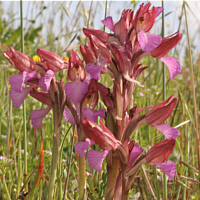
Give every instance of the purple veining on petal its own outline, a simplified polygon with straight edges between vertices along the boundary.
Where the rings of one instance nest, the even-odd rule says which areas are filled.
[[[111,16],[109,16],[105,19],[100,21],[104,24],[104,25],[112,31],[114,32],[114,30],[113,21]]]
[[[174,139],[175,139],[177,138],[179,134],[179,130],[175,128],[169,126],[171,125],[168,124],[165,124],[161,125],[155,125],[155,126],[159,131],[163,133],[163,136],[164,134],[167,139],[173,138]]]
[[[142,50],[146,52],[150,52],[154,50],[155,48],[159,46],[162,40],[162,37],[158,35],[149,33],[146,33],[142,31],[140,31],[139,35],[139,39],[140,45]]]
[[[18,92],[12,88],[11,87],[10,96],[13,102],[13,105],[18,108],[19,108],[22,103],[28,95],[30,91],[30,89],[31,91],[33,87],[31,86],[32,87],[27,87],[22,90],[22,92]]]
[[[106,157],[110,150],[98,151],[94,150],[90,150],[87,155],[88,161],[93,168],[94,169],[98,171],[101,171],[102,169],[102,164],[105,157]]]
[[[95,122],[96,122],[98,116],[103,117],[105,116],[105,110],[98,110],[86,109],[82,108],[83,115],[87,117],[91,120]]]
[[[40,126],[43,119],[48,113],[50,111],[52,107],[48,107],[45,109],[41,109],[33,110],[30,116],[32,125],[37,129],[39,129]]]
[[[106,63],[105,59],[101,59],[99,63],[98,62],[95,64],[87,64],[86,66],[86,70],[91,76],[93,78],[97,80],[99,80],[101,75],[101,71],[103,67],[104,67]]]
[[[65,121],[71,123],[72,125],[76,125],[76,124],[75,120],[69,108],[66,108],[63,113],[63,116]]]
[[[168,161],[164,163],[152,163],[161,169],[162,171],[166,173],[170,181],[171,180],[174,178],[176,169],[176,164],[172,161]]]
[[[77,103],[81,101],[84,96],[85,92],[86,94],[88,90],[88,84],[85,82],[80,81],[82,80],[76,79],[75,81],[66,83],[65,85],[65,89],[66,95],[68,95],[71,99],[73,101]]]
[[[160,13],[165,9],[162,7],[156,7],[156,17],[160,15]]]
[[[129,160],[127,168],[127,171],[131,169],[133,166],[136,160],[143,151],[143,149],[139,146],[136,145],[138,144],[135,144],[130,154]]]
[[[168,68],[170,73],[170,77],[171,79],[176,77],[181,71],[182,68],[181,67],[180,62],[173,57],[161,57],[160,59],[166,64]]]
[[[54,76],[56,72],[52,71],[53,70],[48,70],[45,74],[45,75],[41,77],[39,81],[39,85],[43,90],[48,91],[49,91],[50,87],[50,85],[51,81]]]
[[[79,142],[75,145],[75,149],[78,154],[82,157],[85,157],[86,153],[88,149],[91,145],[95,144],[95,142],[94,141],[89,139],[90,138],[86,138],[85,142]]]

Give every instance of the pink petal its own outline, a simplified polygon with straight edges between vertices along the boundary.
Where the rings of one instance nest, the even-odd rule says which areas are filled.
[[[156,17],[160,15],[160,13],[165,9],[162,7],[156,7]]]
[[[18,92],[22,92],[23,88],[23,84],[27,82],[29,79],[33,78],[37,78],[37,75],[35,71],[33,71],[30,73],[26,72],[28,71],[23,71],[23,73],[15,75],[13,75],[10,79],[10,83],[12,88]]]
[[[97,80],[99,80],[101,75],[101,71],[103,67],[104,67],[106,63],[105,59],[102,59],[100,62],[94,65],[92,64],[87,64],[86,66],[86,70],[91,76],[93,78]]]
[[[48,91],[49,91],[50,87],[50,85],[51,81],[54,76],[56,72],[52,71],[53,70],[48,70],[45,74],[45,76],[42,76],[39,81],[39,85],[43,90]]]
[[[93,168],[94,169],[98,171],[101,171],[102,169],[102,164],[105,157],[106,157],[110,150],[101,151],[91,150],[90,150],[87,155],[88,161]]]
[[[23,89],[22,92],[18,92],[12,88],[11,87],[10,96],[13,102],[13,105],[18,108],[19,108],[22,103],[28,95],[30,91],[30,89],[31,91],[33,87],[27,87]]]
[[[112,31],[114,32],[114,29],[112,17],[108,16],[110,17],[105,18],[107,19],[101,20],[101,21],[104,25]]]
[[[162,40],[162,37],[158,35],[149,33],[146,33],[142,31],[140,31],[139,35],[139,39],[140,45],[142,50],[146,52],[150,52],[154,50],[155,48],[159,46]]]
[[[26,74],[24,82],[26,83],[27,81],[33,78],[37,78],[37,74],[36,71],[32,71],[32,72],[28,74],[29,73]],[[24,75],[24,72],[23,73]]]
[[[65,84],[65,89],[66,95],[68,95],[71,99],[73,101],[76,103],[80,102],[84,96],[85,92],[86,94],[88,90],[88,84],[85,82],[80,81],[82,80],[77,79],[72,82],[69,82]]]
[[[85,82],[89,85],[90,81],[92,78],[90,74],[87,74],[85,78]]]
[[[182,68],[181,67],[180,62],[173,57],[161,57],[160,59],[166,64],[168,68],[170,73],[170,77],[171,79],[176,77],[181,71]]]
[[[63,116],[65,121],[71,123],[72,125],[76,125],[76,124],[75,120],[69,108],[66,108],[63,113]]]
[[[133,166],[136,160],[143,151],[143,149],[139,146],[136,145],[138,144],[135,144],[130,154],[129,160],[127,168],[127,171],[131,169]]]
[[[24,71],[23,74],[19,74],[11,76],[10,80],[10,84],[12,88],[13,89],[18,92],[21,93],[23,89],[24,79],[24,74],[28,72]]]
[[[36,127],[34,128],[39,129],[40,126],[43,119],[48,113],[51,109],[53,107],[46,107],[48,108],[44,109],[33,110],[30,116],[33,127]]]
[[[105,116],[105,110],[98,110],[84,109],[82,108],[83,115],[87,117],[91,120],[95,122],[96,122],[98,116],[103,117]]]
[[[176,169],[176,164],[172,161],[168,161],[164,163],[152,163],[161,169],[162,171],[166,173],[169,179],[170,180],[174,178]]]
[[[91,145],[95,144],[95,142],[94,141],[89,139],[90,138],[86,138],[85,142],[79,142],[75,145],[75,149],[76,151],[81,157],[85,157],[85,155],[88,149]]]
[[[173,138],[174,139],[175,139],[177,138],[179,134],[179,130],[175,128],[169,126],[171,125],[168,124],[165,124],[161,125],[155,125],[155,126],[159,131],[163,133],[163,136],[164,134],[167,139]]]

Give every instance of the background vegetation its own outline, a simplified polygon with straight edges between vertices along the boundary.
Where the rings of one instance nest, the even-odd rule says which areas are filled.
[[[3,56],[3,50],[8,50],[9,44],[18,50],[22,49],[20,38],[21,32],[19,23],[19,14],[14,7],[19,4],[11,1],[9,10],[5,10],[0,2],[0,89],[1,93],[0,100],[0,191],[0,199],[4,200],[11,199],[23,198],[24,171],[23,157],[24,159],[23,144],[23,114],[22,107],[19,109],[14,107],[9,96],[10,87],[9,80],[12,75],[17,74],[17,70],[14,69]],[[166,84],[167,98],[173,94],[180,99],[168,122],[173,127],[179,127],[180,135],[177,139],[176,147],[170,159],[177,163],[176,177],[171,181],[168,181],[168,195],[169,199],[200,199],[200,179],[197,153],[199,144],[196,138],[195,114],[191,79],[190,58],[187,40],[187,35],[183,11],[179,17],[177,23],[183,34],[183,38],[177,47],[168,54],[180,60],[182,64],[182,72],[178,77],[170,81],[168,71]],[[42,48],[56,53],[61,56],[70,56],[70,50],[74,49],[78,50],[80,44],[84,45],[86,41],[85,37],[82,32],[82,27],[99,28],[103,29],[103,25],[96,24],[96,22],[104,18],[105,8],[105,2],[78,2],[74,5],[73,2],[48,2],[36,2],[24,3],[28,17],[24,19],[24,39],[25,53],[31,56],[35,56],[37,48]],[[44,106],[29,96],[26,101],[27,131],[28,150],[27,150],[29,183],[28,184],[29,192],[34,191],[34,199],[45,199],[46,188],[48,183],[48,176],[50,172],[52,141],[53,128],[52,125],[52,112],[43,121],[41,130],[37,130],[33,128],[30,122],[30,113],[35,109],[39,109]],[[140,82],[144,83],[145,87],[137,89],[134,94],[134,104],[143,107],[151,105],[155,105],[162,101],[162,68],[161,63],[149,57],[143,60],[143,66],[149,66],[148,70],[140,76]],[[129,199],[151,199],[152,196],[148,189],[147,181],[144,175],[147,173],[151,183],[155,189],[158,200],[162,198],[162,173],[152,167],[146,166],[139,171],[131,190]],[[88,199],[103,199],[103,196],[106,184],[106,167],[103,166],[104,171],[100,172],[93,171],[88,164],[87,171],[93,175],[93,177],[88,177],[88,182],[87,189]],[[63,119],[61,142],[67,133],[63,145],[61,173],[57,177],[63,181],[63,187],[66,180],[70,157],[71,150],[73,129],[68,130],[70,126]],[[145,151],[154,144],[162,140],[161,134],[157,132],[155,128],[143,125],[134,135],[134,139]],[[192,49],[192,62],[194,69],[194,80],[195,84],[198,120],[200,113],[200,92],[198,92],[200,76],[200,56],[195,41],[199,41],[199,33],[195,33],[190,45]],[[78,199],[77,176],[78,172],[77,161],[77,155],[73,148],[71,167],[66,195],[66,199]],[[42,132],[44,143],[44,151],[43,178],[39,185],[34,186],[37,179],[38,168],[41,144],[41,132]],[[124,2],[123,6],[127,8],[133,8],[138,6],[138,2]],[[101,79],[110,88],[109,76],[103,75]],[[156,28],[157,34],[161,34],[161,26],[159,26],[161,19],[158,19]],[[65,70],[57,75],[66,82]],[[196,21],[195,15],[189,7],[186,7],[188,15],[192,15]],[[114,8],[114,2],[108,2],[108,12]],[[122,10],[116,10],[116,20],[120,18]],[[102,13],[101,18],[98,18],[98,13]],[[169,31],[168,35],[174,33],[168,29]],[[173,14],[170,12],[165,15]],[[102,107],[101,103],[97,106]]]

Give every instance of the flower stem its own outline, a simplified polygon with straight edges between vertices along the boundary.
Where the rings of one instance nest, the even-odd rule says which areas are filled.
[[[166,200],[167,200],[167,176],[164,172],[163,177],[163,199]],[[166,81],[165,68],[164,63],[162,63],[163,69],[163,100],[167,99],[166,98]],[[165,34],[164,33],[164,10],[162,13],[162,37],[163,39]],[[164,9],[164,0],[162,0],[162,6]]]
[[[78,183],[79,191],[79,200],[85,200],[87,199],[86,194],[86,166],[85,157],[83,158],[79,156],[79,179]],[[77,128],[79,143],[81,140],[82,130],[80,125],[78,125]]]
[[[193,69],[192,58],[191,49],[189,33],[188,29],[187,18],[185,5],[187,5],[185,1],[185,0],[184,1],[184,9],[185,17],[186,29],[188,45],[189,52],[190,64],[190,68],[192,84],[193,99],[194,109],[195,120],[196,130],[196,134],[197,148],[198,164],[199,169],[200,167],[200,142],[199,137],[198,122],[198,118],[196,102],[196,96],[195,92],[194,77]]]
[[[58,122],[59,118],[59,108],[57,103],[56,102],[53,106],[53,111],[54,127],[53,144],[52,156],[51,165],[51,170],[49,183],[48,188],[48,200],[53,200],[54,188],[56,178],[57,168],[58,161],[59,157],[59,147],[60,131],[60,127]]]

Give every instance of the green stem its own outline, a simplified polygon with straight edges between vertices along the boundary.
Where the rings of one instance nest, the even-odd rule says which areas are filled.
[[[192,85],[193,101],[194,107],[195,123],[196,133],[197,149],[198,165],[199,169],[200,167],[200,146],[199,133],[198,122],[198,118],[196,102],[196,96],[195,91],[194,76],[193,69],[192,58],[191,49],[189,33],[188,28],[187,19],[186,10],[185,6],[186,4],[185,0],[184,1],[184,8],[185,18],[186,28],[187,38],[189,54],[190,62],[190,68]]]
[[[8,200],[12,200],[11,199],[8,189],[5,179],[5,174],[3,174],[3,183],[6,191],[7,197]]]
[[[27,135],[26,118],[26,110],[25,99],[23,102],[23,117],[24,133],[24,182],[26,182],[27,176]],[[21,28],[21,52],[24,53],[24,39],[23,22],[23,2],[24,1],[20,0],[20,12]],[[28,184],[26,187],[26,192],[28,192]]]
[[[167,176],[164,172],[163,179],[163,200],[167,200]],[[166,81],[165,68],[164,63],[162,63],[163,69],[163,100],[167,99],[166,98]],[[162,13],[162,38],[164,38],[164,10]],[[164,9],[164,0],[162,0],[162,6]]]
[[[20,138],[19,137],[18,148],[18,158],[17,165],[18,177],[17,192],[19,195],[21,184],[22,173],[21,158],[21,136],[19,136]]]
[[[59,158],[59,165],[58,176],[58,180],[59,196],[59,200],[63,199],[62,198],[62,156],[64,144],[66,138],[72,126],[72,124],[67,131],[63,139],[60,147],[60,152],[59,150],[60,154],[59,156],[60,160]],[[70,169],[71,162],[69,163],[69,167]],[[73,147],[73,142],[72,145]]]
[[[69,165],[68,169],[67,176],[64,187],[64,191],[63,200],[65,200],[65,196],[67,188],[69,177],[70,170],[71,168],[71,164],[73,151],[74,143],[75,136],[75,132],[73,129],[73,134],[72,138],[71,149],[70,156]],[[65,136],[67,136],[68,131],[70,130],[72,126],[71,125],[67,132]],[[64,140],[63,138],[63,142],[64,144]],[[62,145],[61,147],[63,148]]]
[[[79,179],[78,183],[79,191],[79,200],[85,200],[87,199],[86,194],[86,166],[85,157],[83,158],[79,156]],[[84,134],[82,134],[82,130],[80,125],[78,125],[77,128],[79,143],[82,139],[82,137],[80,137]]]
[[[48,200],[53,200],[54,190],[55,181],[56,179],[57,167],[59,156],[59,147],[60,131],[60,127],[58,122],[59,118],[59,107],[57,103],[56,102],[53,106],[53,113],[54,127],[53,144],[52,156],[51,165],[51,169],[49,182],[48,189]]]

